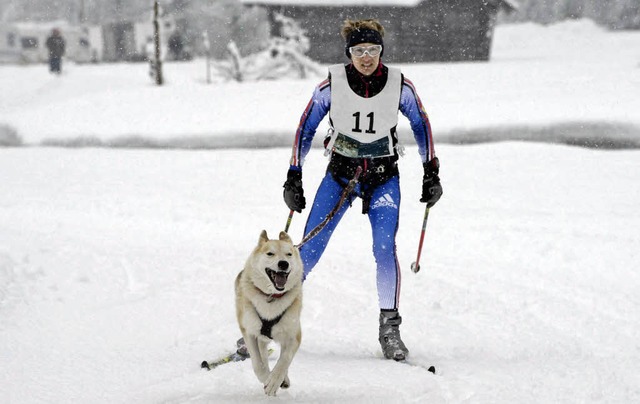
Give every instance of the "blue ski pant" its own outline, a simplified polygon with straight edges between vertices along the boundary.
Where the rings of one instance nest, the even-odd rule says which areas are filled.
[[[377,268],[377,290],[380,309],[398,309],[401,277],[396,251],[396,236],[399,219],[400,194],[399,177],[395,176],[386,182],[376,187],[373,191],[368,213],[368,217],[371,225],[373,244],[372,248]],[[304,280],[319,261],[335,229],[355,198],[362,195],[362,184],[358,183],[354,192],[347,199],[326,226],[314,237],[299,248],[304,267]],[[331,174],[327,172],[318,189],[304,231],[305,235],[322,222],[336,205],[343,191],[343,185],[336,181]],[[348,254],[346,247],[344,253]],[[351,270],[356,268],[347,268]]]

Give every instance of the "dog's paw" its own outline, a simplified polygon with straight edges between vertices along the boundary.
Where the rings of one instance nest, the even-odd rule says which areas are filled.
[[[276,395],[278,388],[279,387],[275,387],[275,389],[272,384],[265,384],[264,387],[264,391],[266,395],[271,396],[276,396]]]
[[[281,385],[279,386],[283,389],[286,389],[290,387],[290,381],[288,377],[289,376],[285,376],[285,377]]]
[[[269,396],[275,396],[279,388],[283,386],[286,382],[288,388],[288,379],[280,377],[273,377],[276,376],[272,373],[265,384],[264,387],[265,394]]]
[[[268,382],[268,383],[264,385],[264,391],[266,395],[271,396],[276,396],[277,390],[278,390],[280,386],[279,387],[278,383]]]

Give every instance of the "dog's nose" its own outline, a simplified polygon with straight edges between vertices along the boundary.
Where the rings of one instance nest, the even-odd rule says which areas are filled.
[[[278,262],[278,268],[281,270],[287,270],[289,266],[289,263],[286,261],[282,260]]]

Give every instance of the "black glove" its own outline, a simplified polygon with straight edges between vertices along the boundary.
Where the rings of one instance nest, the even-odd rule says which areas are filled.
[[[283,195],[285,203],[290,209],[298,212],[299,213],[306,207],[306,203],[302,183],[302,171],[290,169],[287,174],[287,179],[284,184],[284,190]]]
[[[438,174],[439,172],[439,159],[436,157],[431,160],[423,164],[424,172],[421,198],[419,202],[426,202],[428,208],[432,207],[441,198],[443,191]]]

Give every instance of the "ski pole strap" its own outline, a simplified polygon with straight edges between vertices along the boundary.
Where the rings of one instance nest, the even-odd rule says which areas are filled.
[[[341,207],[350,194],[352,193],[358,182],[359,177],[362,172],[362,168],[358,167],[355,173],[353,178],[349,181],[347,185],[344,189],[337,203],[321,223],[320,223],[309,232],[305,236],[299,244],[294,247],[300,248],[303,245],[309,241],[319,233],[329,222],[335,215]]]

